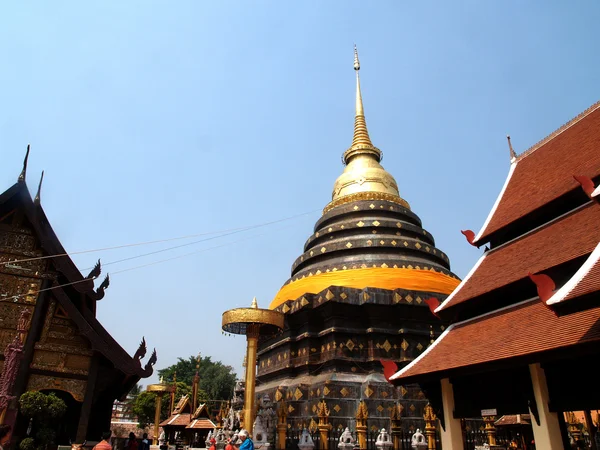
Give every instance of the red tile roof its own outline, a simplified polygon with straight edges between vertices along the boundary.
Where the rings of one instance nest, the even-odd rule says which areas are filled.
[[[588,259],[566,284],[557,291],[554,294],[547,302],[548,305],[552,305],[565,302],[595,292],[600,291],[600,242]]]
[[[214,429],[216,426],[211,420],[202,418],[203,419],[194,419],[187,427],[187,428],[200,429]]]
[[[425,352],[403,369],[392,376],[391,380],[401,383],[414,382],[426,374],[439,374],[450,370],[505,360],[515,357],[537,354],[560,348],[571,348],[578,345],[594,342],[600,343],[600,306],[564,316],[558,317],[538,299],[531,300],[471,319],[451,325]]]
[[[190,422],[191,414],[187,413],[182,414],[173,414],[167,419],[158,425],[162,427],[167,426],[187,426]]]
[[[529,272],[537,273],[584,255],[591,253],[600,240],[600,209],[596,203],[590,203],[511,242],[485,253],[469,274],[456,289],[442,304],[436,311],[443,310],[527,277]]]
[[[513,164],[508,180],[484,225],[474,241],[479,245],[485,243],[488,236],[524,215],[574,189],[579,188],[579,184],[573,179],[573,175],[583,175],[593,178],[600,174],[600,101],[519,156]]]
[[[531,420],[529,414],[522,414],[518,415],[504,415],[494,422],[496,426],[519,425],[526,425],[531,426]]]

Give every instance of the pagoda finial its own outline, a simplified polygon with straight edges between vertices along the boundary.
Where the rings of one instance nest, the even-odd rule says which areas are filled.
[[[512,163],[515,159],[516,161],[517,156],[512,146],[510,135],[506,135],[508,143],[511,161]]]
[[[360,77],[359,79],[360,63],[356,45],[354,45],[354,69],[356,72],[357,83],[356,96],[356,116],[360,115],[364,116],[364,111],[360,86]]]
[[[39,205],[41,201],[41,191],[44,175],[44,171],[42,171],[41,176],[38,187],[36,195],[34,199],[34,203]]]
[[[256,297],[254,297],[251,304],[251,308],[259,309],[258,308]]]
[[[30,151],[30,144],[28,144],[27,147],[26,154],[24,160],[22,172],[20,174],[18,178],[18,182],[25,182],[26,180],[26,175],[28,160],[29,155]]]
[[[360,63],[357,49],[355,44],[354,49],[354,69],[356,72],[356,95],[355,118],[354,133],[351,147],[344,153],[343,158],[345,164],[348,164],[351,158],[359,154],[366,154],[374,156],[378,162],[381,160],[381,151],[372,145],[368,132],[365,117],[361,91],[359,71],[360,69]]]

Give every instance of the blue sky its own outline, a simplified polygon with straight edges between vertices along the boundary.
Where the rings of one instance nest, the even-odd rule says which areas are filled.
[[[480,229],[510,168],[505,134],[509,133],[518,154],[597,101],[600,68],[594,36],[600,11],[600,3],[547,1],[367,2],[333,0],[325,2],[244,1],[110,2],[4,2],[0,7],[0,191],[10,187],[20,172],[26,144],[32,144],[27,184],[34,192],[41,169],[46,171],[41,202],[64,247],[72,252],[259,224],[309,212],[296,219],[154,255],[105,266],[114,276],[106,296],[97,307],[101,322],[131,354],[143,335],[159,355],[158,369],[174,362],[176,358],[202,352],[241,370],[245,341],[220,335],[221,313],[228,308],[249,305],[254,295],[265,308],[285,280],[330,195],[334,180],[344,170],[339,157],[351,142],[354,107],[353,43],[358,44],[366,118],[373,143],[384,151],[383,165],[396,177],[401,193],[451,259],[453,271],[463,278],[481,253],[467,244],[460,229]],[[106,263],[190,241],[175,242],[73,256],[85,275],[98,256]],[[195,251],[194,255],[121,273],[116,272]]]

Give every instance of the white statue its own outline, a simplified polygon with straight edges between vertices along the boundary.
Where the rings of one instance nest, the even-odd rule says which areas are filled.
[[[314,442],[310,434],[306,428],[304,428],[300,438],[300,442],[298,444],[299,449],[302,450],[313,450],[315,446]]]
[[[427,443],[426,443],[424,435],[420,432],[420,429],[417,429],[415,433],[413,435],[411,441],[411,447],[414,449],[420,449],[427,448]]]
[[[348,427],[346,427],[346,428],[340,437],[338,447],[342,450],[353,450],[355,442],[355,440],[350,431]]]
[[[391,440],[388,432],[383,428],[382,428],[376,439],[376,447],[380,450],[385,450],[390,448],[393,446],[393,442]]]
[[[261,416],[257,415],[253,426],[254,442],[255,449],[261,449],[268,450],[270,446],[267,439],[268,439],[266,430],[265,430]]]

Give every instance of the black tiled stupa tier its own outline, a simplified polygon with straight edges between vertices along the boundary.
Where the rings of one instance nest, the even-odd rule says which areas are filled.
[[[410,210],[390,201],[371,201],[367,200],[350,203],[334,208],[321,217],[316,224],[314,234],[310,236],[305,245],[303,254],[296,259],[292,266],[292,275],[288,282],[325,272],[372,267],[411,268],[419,268],[432,269],[453,276],[449,270],[448,255],[436,248],[433,236],[422,228],[420,218]]]

